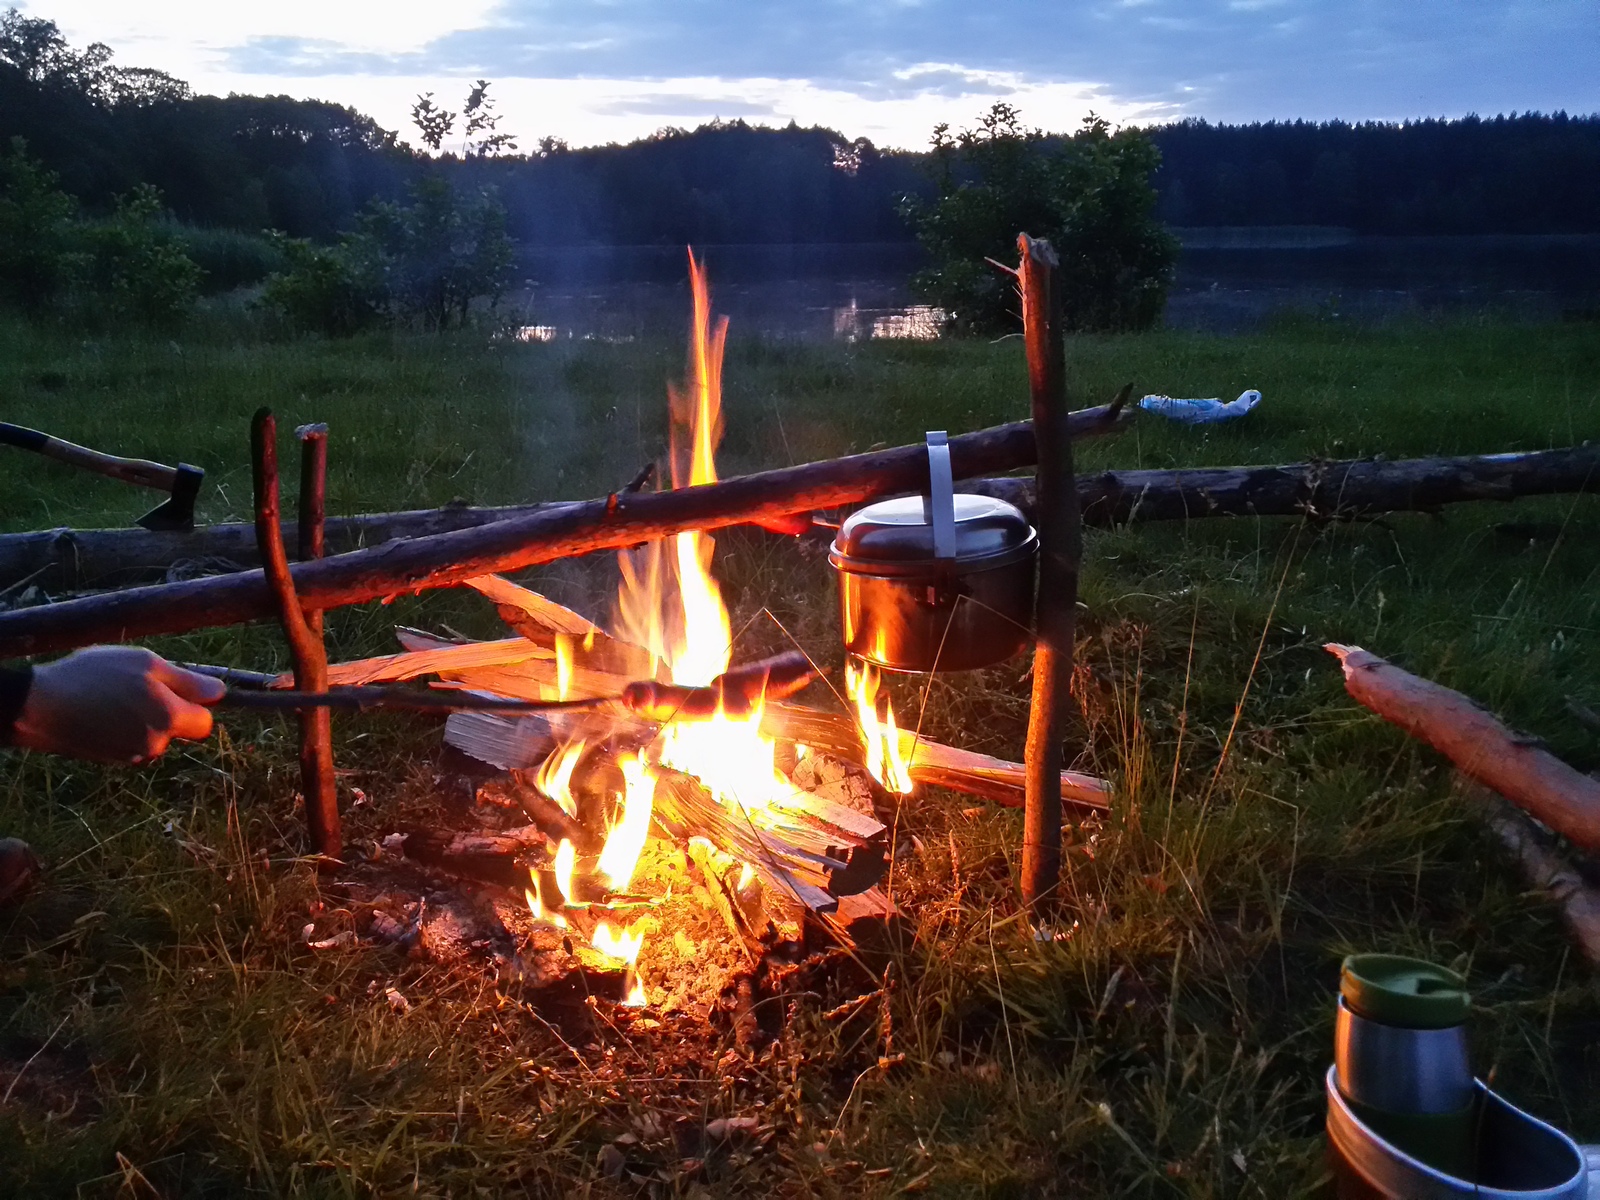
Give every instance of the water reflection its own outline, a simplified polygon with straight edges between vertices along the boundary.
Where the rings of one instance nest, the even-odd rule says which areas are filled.
[[[866,338],[885,339],[934,340],[941,336],[949,315],[942,308],[926,305],[912,305],[889,308],[862,308],[852,299],[851,305],[833,308],[833,333],[835,338],[853,342]]]

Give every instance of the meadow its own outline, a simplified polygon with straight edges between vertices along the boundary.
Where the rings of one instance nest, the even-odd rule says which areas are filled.
[[[296,935],[323,893],[300,852],[292,725],[225,716],[218,736],[135,772],[5,752],[0,778],[0,832],[30,840],[51,868],[35,896],[0,917],[0,1193],[35,1196],[385,1195],[1312,1196],[1327,1189],[1320,1123],[1340,957],[1358,949],[1420,954],[1468,973],[1477,1068],[1521,1104],[1586,1141],[1600,1141],[1600,989],[1547,902],[1529,893],[1439,759],[1350,702],[1323,641],[1353,642],[1471,695],[1584,770],[1600,768],[1600,739],[1569,714],[1567,698],[1600,708],[1600,500],[1586,495],[1329,525],[1285,518],[1153,524],[1086,534],[1072,761],[1116,781],[1114,813],[1070,831],[1063,938],[1038,942],[1016,914],[1021,815],[930,789],[906,802],[892,888],[916,935],[898,951],[881,1000],[829,1021],[821,1001],[792,1001],[773,1040],[748,1045],[730,1024],[678,1042],[671,1026],[631,1040],[599,1017],[571,1037],[480,973],[454,973],[378,948],[316,955]],[[99,336],[0,322],[0,417],[111,451],[205,465],[202,520],[247,518],[249,415],[268,403],[285,425],[330,423],[329,512],[601,496],[663,451],[666,382],[684,373],[681,343],[497,342],[480,333],[281,342],[211,317],[177,339]],[[1182,397],[1264,392],[1257,411],[1233,425],[1184,429],[1147,416],[1116,437],[1079,446],[1078,470],[1532,450],[1600,438],[1600,339],[1593,324],[1525,325],[1484,318],[1361,329],[1288,317],[1252,335],[1154,334],[1072,338],[1067,353],[1075,407],[1108,400],[1122,384]],[[724,475],[1019,419],[1028,405],[1020,340],[803,345],[732,331],[725,371]],[[744,650],[776,649],[789,634],[824,661],[839,660],[828,566],[818,547],[735,530],[719,537],[718,564]],[[350,838],[378,838],[433,785],[438,736],[395,717],[335,722]],[[1028,711],[1025,660],[969,676],[897,681],[896,706],[943,740],[1019,758]],[[0,531],[128,523],[150,497],[12,452],[0,470]],[[494,637],[499,625],[480,598],[442,591],[329,616],[334,658],[389,651],[395,622]],[[287,658],[274,629],[251,626],[154,642],[168,656],[272,670]],[[758,1115],[766,1135],[687,1172],[668,1130],[673,1120]],[[528,583],[600,619],[615,583],[609,562],[578,562],[532,571]],[[608,1176],[604,1150],[623,1134],[630,1176]],[[401,1014],[383,999],[392,985],[412,1000]]]

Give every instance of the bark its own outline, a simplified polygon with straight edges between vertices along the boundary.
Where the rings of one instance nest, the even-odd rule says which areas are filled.
[[[915,445],[759,473],[704,486],[567,504],[474,528],[390,542],[383,546],[296,565],[291,574],[302,603],[321,610],[428,588],[456,585],[479,575],[515,570],[559,559],[617,549],[691,529],[713,529],[805,512],[837,508],[884,495],[921,489],[926,477],[925,446]],[[261,571],[255,571],[135,589],[0,613],[0,656],[14,656],[240,623],[272,615],[272,596]],[[1036,452],[1030,421],[950,438],[953,470],[961,478],[1031,464]],[[1072,436],[1111,427],[1121,416],[1104,407],[1072,415]]]
[[[1479,500],[1507,501],[1538,495],[1600,491],[1600,445],[1535,452],[1390,461],[1371,460],[1170,470],[1108,471],[1076,478],[1083,523],[1101,527],[1135,521],[1194,519],[1207,517],[1304,515],[1337,520],[1397,511],[1437,511],[1447,504]],[[184,533],[132,529],[52,530],[0,535],[0,589],[32,582],[49,591],[115,586],[258,567],[253,524],[219,524]],[[502,507],[453,507],[330,518],[325,523],[328,550],[338,555],[398,538],[424,537],[564,508],[562,504]],[[1006,498],[1032,517],[1035,505],[1035,481],[1025,476],[968,480],[962,490]],[[286,523],[285,539],[295,533]]]
[[[1342,661],[1347,690],[1357,701],[1449,758],[1462,772],[1496,792],[1578,846],[1590,852],[1600,850],[1600,782],[1582,774],[1541,748],[1534,739],[1514,732],[1466,696],[1409,673],[1358,647],[1329,644],[1326,648]]]
[[[1025,801],[1021,880],[1023,901],[1037,918],[1056,897],[1061,867],[1061,800],[1062,734],[1072,675],[1077,588],[1082,541],[1077,491],[1075,486],[1065,384],[1064,346],[1059,319],[1060,307],[1053,277],[1058,261],[1049,243],[1019,235],[1019,280],[1034,429],[1037,442],[1036,516],[1039,544],[1039,560],[1032,698],[1025,750]]]

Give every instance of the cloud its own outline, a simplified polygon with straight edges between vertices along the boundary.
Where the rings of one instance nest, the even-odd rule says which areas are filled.
[[[505,114],[529,136],[547,131],[582,140],[579,129],[612,132],[662,115],[694,115],[709,101],[723,114],[835,123],[848,134],[894,131],[895,144],[921,144],[934,119],[966,124],[999,96],[1019,106],[1027,123],[1062,129],[1090,105],[1116,120],[1160,119],[1184,113],[1231,121],[1282,118],[1382,119],[1528,109],[1600,110],[1600,31],[1591,0],[1525,0],[1464,4],[1457,0],[936,0],[458,0],[277,0],[265,5],[227,5],[208,0],[48,0],[49,12],[75,40],[106,39],[126,62],[168,69],[204,89],[311,91],[363,107],[391,126],[403,125],[407,107],[393,99],[410,87],[450,95],[474,77],[493,79]],[[513,111],[520,95],[540,107]]]
[[[776,106],[770,103],[762,103],[725,96],[694,95],[668,92],[656,92],[619,97],[590,104],[589,111],[602,116],[621,116],[644,115],[697,119],[763,117],[779,116]]]

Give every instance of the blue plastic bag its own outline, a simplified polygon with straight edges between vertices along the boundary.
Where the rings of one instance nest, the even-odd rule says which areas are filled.
[[[1245,390],[1235,401],[1223,402],[1218,398],[1200,399],[1177,399],[1161,395],[1146,395],[1138,403],[1142,409],[1185,424],[1219,423],[1237,419],[1251,411],[1262,400],[1259,390]]]

